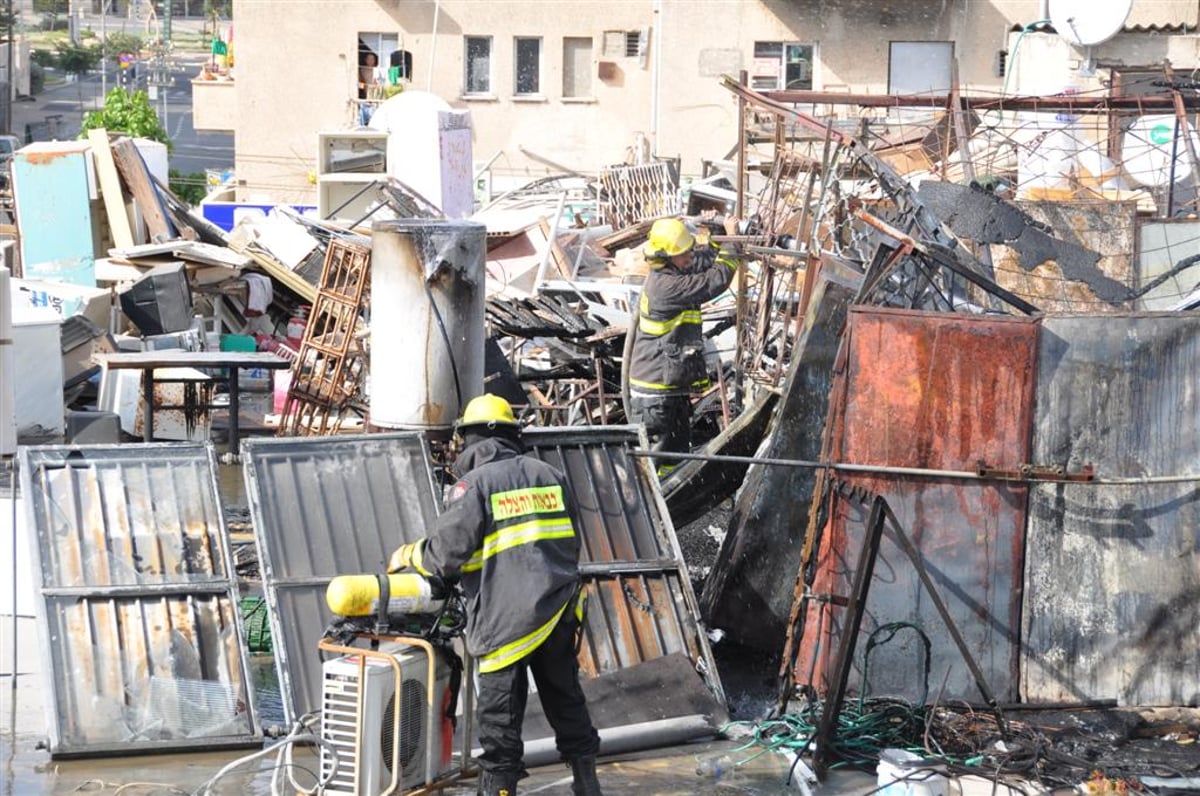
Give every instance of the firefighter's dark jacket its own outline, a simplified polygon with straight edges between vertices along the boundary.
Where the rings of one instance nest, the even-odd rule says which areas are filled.
[[[738,266],[738,259],[733,249],[720,249],[709,246],[697,250],[690,268],[683,271],[670,263],[649,273],[643,286],[639,301],[638,322],[630,360],[629,385],[632,393],[645,396],[685,395],[707,389],[709,382],[703,351],[701,305],[727,289]]]
[[[459,576],[468,602],[467,645],[483,673],[500,670],[527,656],[547,638],[565,611],[579,611],[578,588],[579,524],[574,501],[562,474],[552,466],[522,453],[519,444],[492,436],[464,447],[453,468],[461,477],[451,491],[446,508],[427,537],[417,544],[412,565],[423,574],[451,578]]]

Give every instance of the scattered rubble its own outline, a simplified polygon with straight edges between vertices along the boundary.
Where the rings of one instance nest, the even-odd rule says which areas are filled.
[[[1200,675],[1185,609],[1196,589],[1190,554],[1197,427],[1195,320],[1180,310],[1195,304],[1196,187],[1132,174],[1096,134],[1142,109],[1080,95],[1032,105],[961,96],[897,125],[871,115],[818,118],[798,109],[816,104],[865,111],[884,98],[754,91],[726,78],[744,119],[745,145],[703,180],[680,186],[677,163],[640,162],[539,179],[484,206],[471,221],[486,226],[483,384],[513,401],[528,422],[562,431],[628,424],[623,364],[644,264],[637,249],[657,216],[739,213],[745,265],[731,293],[704,309],[714,387],[696,400],[695,435],[703,444],[654,489],[660,492],[692,573],[705,572],[696,611],[707,630],[695,637],[781,657],[775,705],[753,737],[766,746],[812,751],[818,776],[832,763],[873,764],[888,745],[934,755],[938,773],[1116,789],[1143,776],[1196,775],[1191,724],[1159,727],[1129,713],[1091,713],[1097,702],[1125,707],[1193,703]],[[96,133],[52,156],[81,157],[96,171],[101,192],[96,237],[46,258],[21,221],[45,148],[28,151],[31,170],[14,169],[16,244],[7,246],[17,307],[52,312],[56,343],[38,342],[37,356],[62,357],[62,376],[51,383],[69,411],[118,417],[121,437],[206,441],[221,410],[202,371],[175,375],[185,394],[151,399],[185,412],[183,423],[144,412],[138,391],[100,366],[104,353],[171,349],[269,352],[287,362],[279,373],[244,371],[242,426],[288,438],[372,431],[371,322],[396,309],[371,300],[371,253],[391,221],[440,224],[438,208],[396,179],[377,188],[359,224],[318,220],[285,207],[223,231],[187,211],[146,167],[134,141]],[[21,441],[83,441],[83,423],[42,423],[46,389],[16,404]],[[1121,726],[1054,727],[1027,710],[1041,704],[1084,710]],[[426,288],[451,267],[449,256],[425,272]],[[692,666],[707,666],[707,641],[693,642]],[[95,204],[85,182],[72,199]]]

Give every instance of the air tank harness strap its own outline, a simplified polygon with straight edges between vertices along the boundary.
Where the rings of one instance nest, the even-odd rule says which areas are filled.
[[[457,712],[464,667],[463,660],[455,649],[452,640],[448,639],[430,641],[443,657],[449,669],[448,688],[449,698],[446,706],[445,717],[450,721],[452,728],[457,729]]]
[[[376,605],[377,609],[375,617],[375,634],[386,635],[390,629],[388,611],[390,600],[390,579],[387,573],[378,574],[379,592]]]

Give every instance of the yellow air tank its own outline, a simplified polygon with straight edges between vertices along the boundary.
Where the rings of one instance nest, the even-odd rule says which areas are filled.
[[[364,616],[377,614],[380,591],[379,576],[368,574],[338,576],[332,580],[326,589],[326,602],[332,613],[341,616]],[[429,580],[417,573],[398,573],[387,575],[389,590],[387,616],[437,613],[444,605],[443,596],[435,593]]]

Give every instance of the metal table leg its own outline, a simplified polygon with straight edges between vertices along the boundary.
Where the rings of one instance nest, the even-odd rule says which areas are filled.
[[[229,451],[235,457],[239,455],[239,420],[240,410],[239,367],[233,365],[230,369],[229,396]]]

